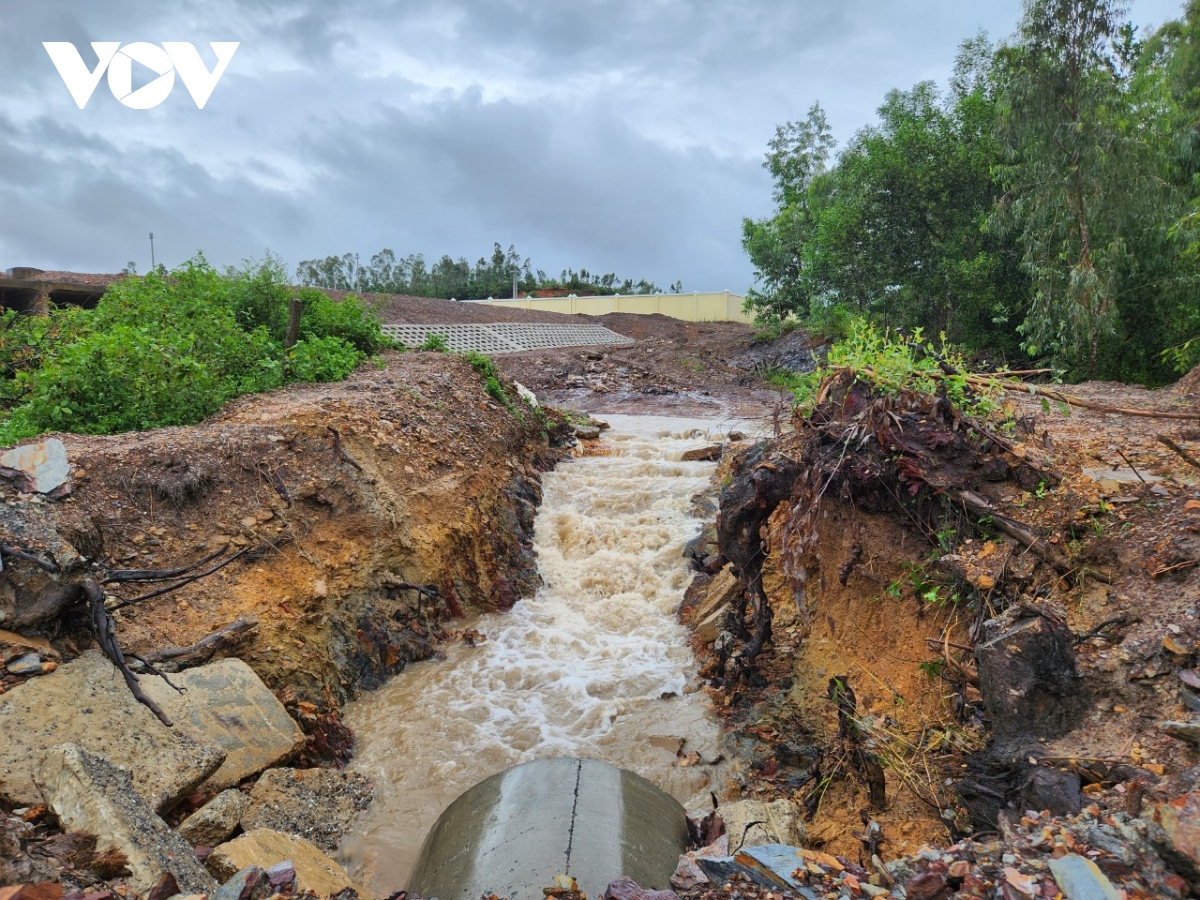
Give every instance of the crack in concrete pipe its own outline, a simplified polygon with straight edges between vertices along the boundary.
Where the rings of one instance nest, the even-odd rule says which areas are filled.
[[[608,883],[625,874],[647,889],[670,889],[669,878],[687,844],[686,812],[676,800],[640,776],[596,760],[561,758],[524,763],[489,778],[466,791],[443,812],[424,841],[409,886],[410,893],[442,900],[474,900],[492,893],[510,900],[540,900],[556,874],[572,875],[589,897],[599,897]]]

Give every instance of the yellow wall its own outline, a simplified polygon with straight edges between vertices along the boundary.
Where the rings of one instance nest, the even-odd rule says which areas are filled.
[[[571,297],[563,298],[531,298],[479,301],[492,305],[560,313],[598,315],[614,312],[645,314],[658,313],[682,320],[697,322],[716,321],[753,322],[753,317],[742,310],[744,297],[726,291],[718,293],[709,293]]]

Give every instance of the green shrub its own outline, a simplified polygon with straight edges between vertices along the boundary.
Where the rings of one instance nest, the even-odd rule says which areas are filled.
[[[308,288],[300,291],[298,295],[304,304],[300,328],[300,337],[338,337],[350,344],[362,354],[369,356],[392,346],[393,342],[383,334],[375,310],[366,306],[361,299],[355,296],[349,296],[339,302],[335,302],[318,290]]]
[[[434,352],[448,352],[449,348],[445,337],[441,335],[432,333],[427,336],[418,349],[421,351]]]
[[[196,423],[238,395],[272,389],[287,381],[331,381],[343,378],[366,356],[390,345],[372,311],[354,297],[337,304],[319,292],[305,292],[300,342],[285,356],[282,347],[291,289],[285,282],[286,271],[274,257],[219,274],[200,254],[172,272],[156,271],[142,277],[130,276],[109,287],[94,309],[54,309],[48,317],[0,316],[0,445],[48,431],[103,433]]]
[[[364,357],[352,344],[340,337],[328,336],[299,340],[284,361],[284,381],[289,382],[329,382],[340,381],[347,377]]]

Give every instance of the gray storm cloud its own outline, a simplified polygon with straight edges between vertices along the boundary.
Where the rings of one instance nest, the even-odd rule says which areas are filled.
[[[761,2],[454,0],[450,2],[218,2],[163,4],[134,0],[83,4],[0,0],[0,264],[102,272],[149,262],[148,231],[155,231],[158,260],[174,265],[202,249],[214,263],[233,263],[271,249],[293,265],[302,258],[348,251],[476,257],[509,242],[551,274],[568,265],[668,283],[681,278],[687,290],[746,290],[752,272],[739,244],[741,217],[766,214],[771,187],[760,160],[776,125],[799,117],[819,99],[841,141],[868,122],[887,89],[948,76],[957,44],[983,27],[996,39],[1015,30],[1019,0],[969,0]],[[207,41],[240,41],[240,48],[202,111],[180,83],[160,106],[142,111],[123,107],[101,82],[85,109],[78,110],[41,43],[70,40],[93,67],[90,41],[190,41],[210,67],[216,62]],[[1134,22],[1153,25],[1180,12],[1180,2],[1141,0],[1131,10]]]

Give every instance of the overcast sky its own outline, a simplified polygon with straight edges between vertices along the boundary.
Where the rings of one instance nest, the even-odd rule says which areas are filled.
[[[771,184],[760,162],[774,129],[820,101],[840,142],[871,120],[886,90],[930,79],[946,82],[958,42],[984,28],[994,40],[1011,35],[1019,18],[1020,0],[400,0],[392,3],[357,0],[203,0],[199,2],[0,0],[0,269],[18,265],[110,273],[132,259],[143,272],[150,264],[149,232],[154,231],[157,261],[175,265],[200,250],[219,265],[274,251],[288,262],[349,251],[368,256],[381,248],[477,259],[498,240],[553,274],[566,266],[684,285],[684,290],[746,290],[753,273],[740,246],[741,219],[769,213]],[[208,41],[242,42],[203,110],[198,109],[178,77],[168,98],[152,110],[127,109],[102,79],[84,110],[78,109],[41,42],[73,41],[90,70],[97,62],[90,41],[192,42],[209,68],[217,62]],[[1179,15],[1183,0],[1133,0],[1131,20],[1145,27]],[[134,89],[149,80],[135,63]]]

